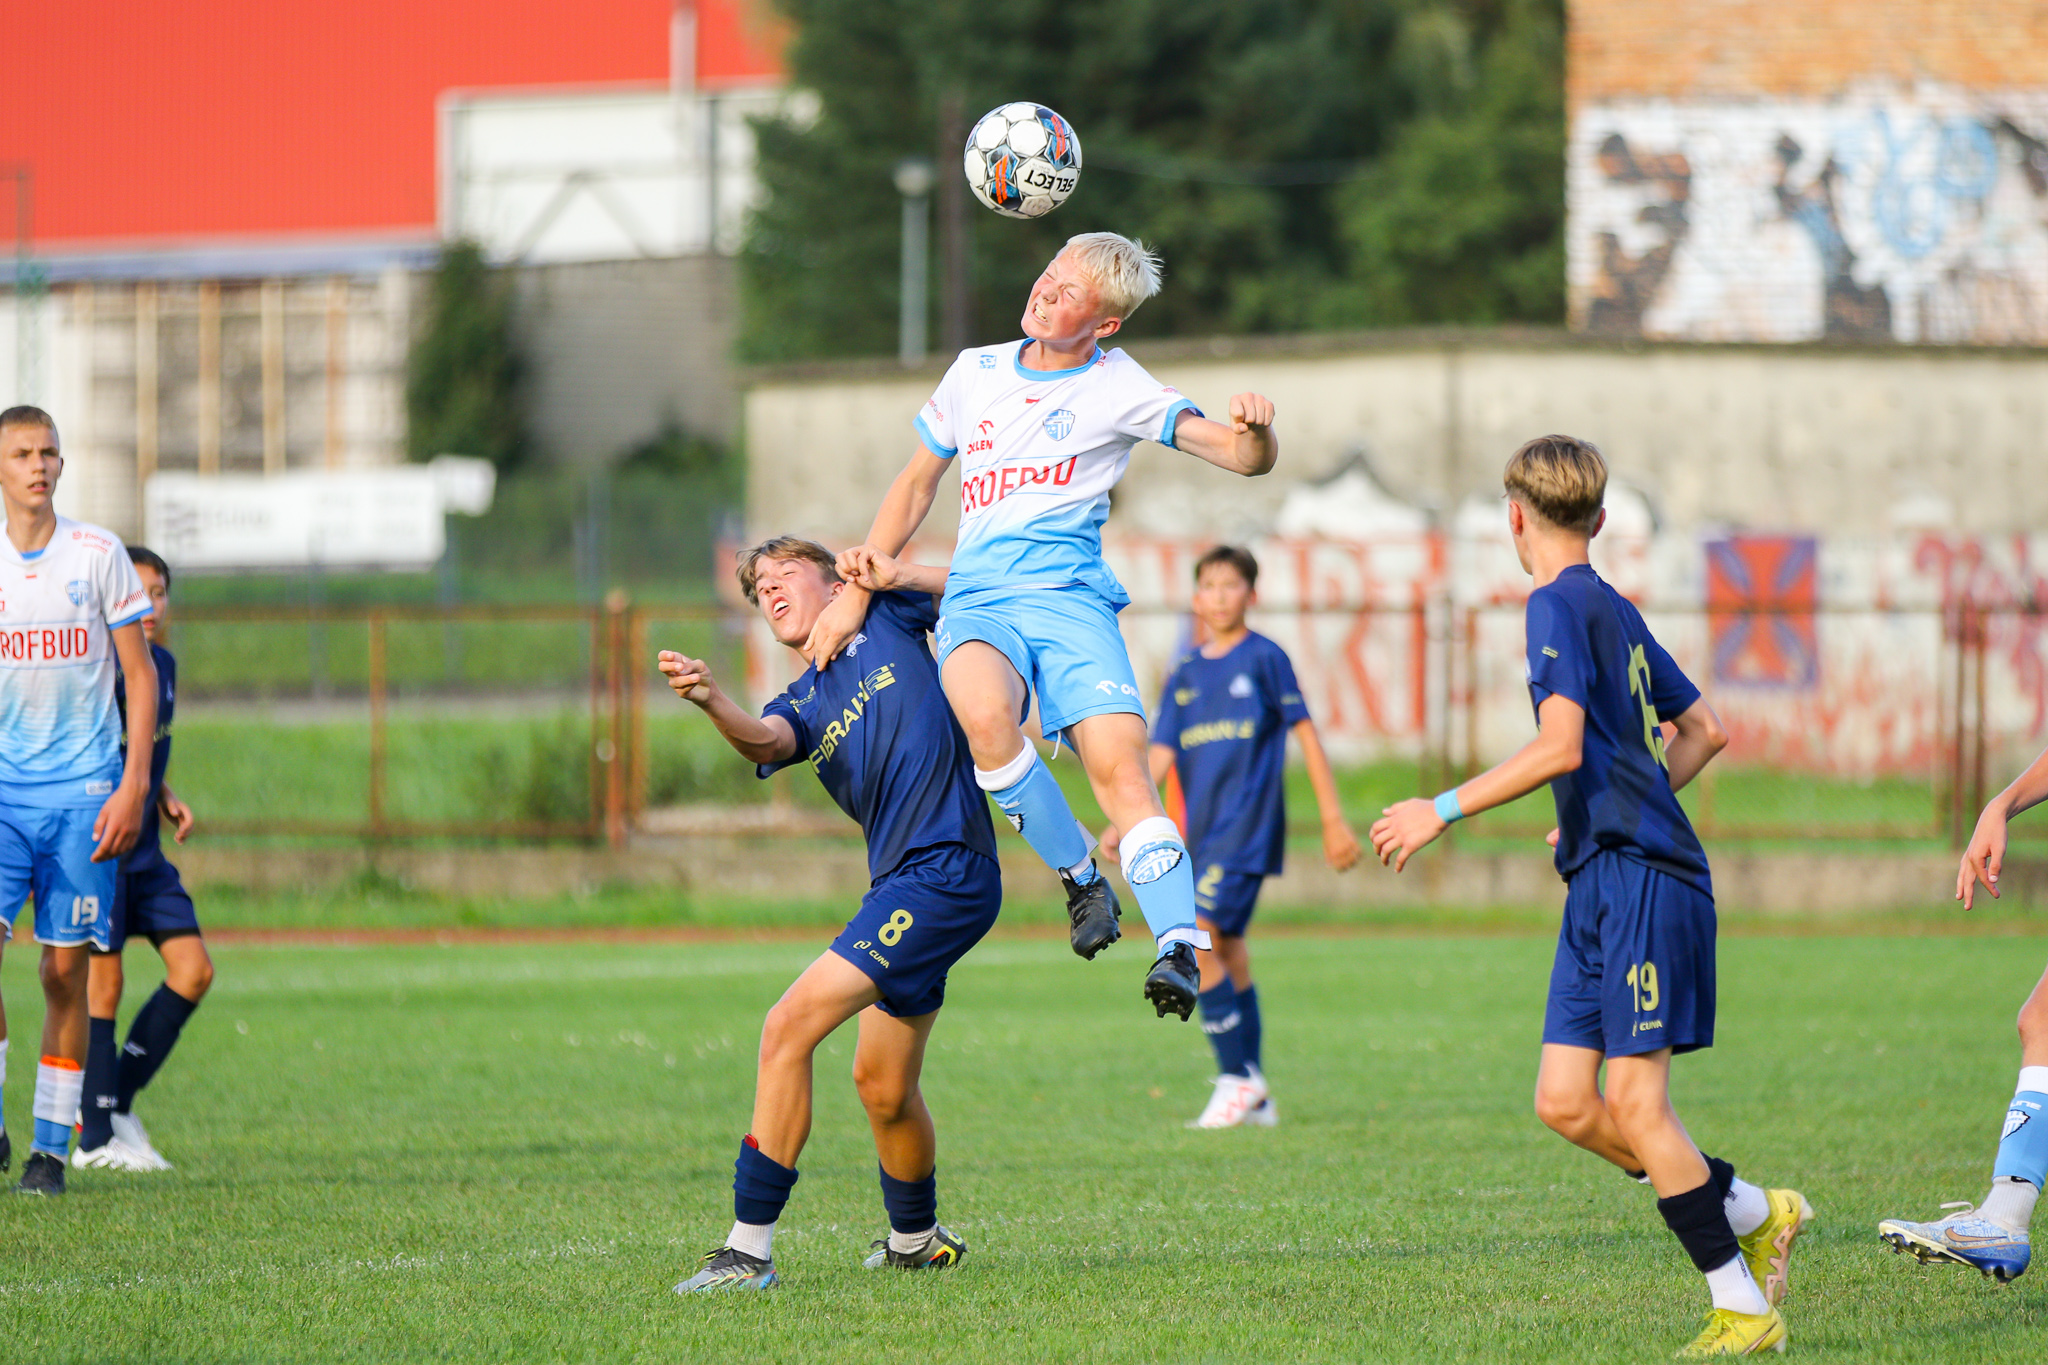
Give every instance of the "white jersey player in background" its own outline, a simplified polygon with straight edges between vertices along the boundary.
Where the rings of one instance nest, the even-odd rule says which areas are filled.
[[[962,518],[935,641],[947,696],[969,742],[980,783],[1067,887],[1074,950],[1088,958],[1119,937],[1117,900],[1090,856],[1090,839],[1021,726],[1035,693],[1044,736],[1064,736],[1080,757],[1104,813],[1121,830],[1124,872],[1160,950],[1144,988],[1159,1013],[1190,1014],[1197,997],[1196,948],[1208,945],[1196,926],[1193,877],[1180,834],[1166,814],[1147,766],[1147,722],[1116,616],[1130,599],[1103,559],[1100,530],[1134,445],[1149,438],[1247,477],[1269,472],[1279,455],[1271,401],[1253,392],[1231,398],[1229,424],[1213,421],[1120,350],[1100,347],[1159,286],[1159,260],[1141,245],[1110,232],[1074,236],[1033,285],[1022,319],[1024,339],[962,352],[913,423],[923,445],[892,485],[863,545],[842,554],[839,568],[851,585],[817,622],[808,650],[821,667],[855,639],[871,591],[893,586],[900,552],[925,519],[948,467],[959,466]]]
[[[10,939],[17,915],[32,893],[46,1007],[35,1092],[33,1146],[17,1188],[22,1193],[61,1194],[73,1125],[79,1108],[87,1043],[88,946],[106,951],[119,857],[134,844],[143,823],[156,721],[157,674],[140,623],[151,605],[123,545],[110,531],[57,516],[52,502],[63,464],[55,422],[39,408],[17,407],[0,412],[0,500],[4,500],[6,536],[0,547],[0,918]],[[123,760],[115,688],[116,657],[128,680],[127,753]],[[4,1086],[7,1042],[0,1009],[0,1086]],[[11,1146],[0,1122],[0,1171],[6,1168]]]

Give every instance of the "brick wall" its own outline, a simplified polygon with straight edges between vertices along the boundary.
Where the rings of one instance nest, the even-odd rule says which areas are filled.
[[[1598,333],[1707,340],[2048,344],[2048,4],[2018,0],[1780,0],[1572,1],[1569,7],[1568,285],[1573,326]]]

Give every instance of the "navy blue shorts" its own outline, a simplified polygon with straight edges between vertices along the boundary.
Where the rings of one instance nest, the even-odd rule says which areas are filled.
[[[117,883],[107,952],[120,953],[129,935],[146,936],[156,945],[169,938],[201,933],[194,905],[182,882],[177,869],[158,852],[135,863],[123,858]]]
[[[1717,916],[1712,898],[1692,884],[1613,852],[1599,852],[1570,878],[1548,997],[1543,1042],[1595,1049],[1610,1057],[1646,1054],[1666,1047],[1681,1053],[1711,1046],[1715,1016]]]
[[[1205,864],[1196,856],[1194,865],[1202,869],[1196,880],[1195,894],[1197,911],[1221,934],[1240,937],[1246,932],[1265,879],[1262,875],[1229,871],[1219,864]]]
[[[881,993],[879,1008],[892,1016],[911,1018],[934,1012],[943,1004],[947,971],[985,936],[1000,912],[1002,895],[999,865],[992,859],[963,845],[951,844],[916,850],[901,866],[870,888],[859,910],[830,948],[867,974]]]

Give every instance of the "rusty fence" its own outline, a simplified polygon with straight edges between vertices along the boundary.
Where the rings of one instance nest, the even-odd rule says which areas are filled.
[[[738,804],[768,798],[658,684],[653,650],[674,646],[711,658],[736,697],[774,691],[795,669],[754,616],[717,604],[647,607],[615,594],[602,606],[180,608],[171,642],[180,658],[179,748],[171,779],[219,833],[356,840],[571,839],[623,845],[651,800]],[[1988,793],[1993,772],[2029,757],[2048,725],[2048,661],[2037,611],[1962,605],[1939,611],[1820,609],[1800,613],[1646,609],[1651,626],[1724,717],[1736,742],[1688,799],[1704,834],[1729,838],[1963,839]],[[1387,607],[1294,607],[1255,613],[1253,624],[1288,650],[1321,733],[1340,764],[1369,766],[1405,791],[1429,793],[1498,761],[1532,734],[1519,604],[1459,605],[1441,599]],[[1134,606],[1123,622],[1147,705],[1190,638],[1184,610]],[[721,787],[675,773],[676,750],[688,744]],[[1504,833],[1543,818],[1533,805],[1481,821]]]

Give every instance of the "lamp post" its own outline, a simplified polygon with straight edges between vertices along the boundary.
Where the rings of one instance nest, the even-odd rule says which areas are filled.
[[[899,341],[899,360],[906,368],[923,362],[927,348],[927,289],[929,242],[929,205],[936,174],[931,162],[921,158],[907,158],[896,165],[893,182],[903,197],[901,235]]]

